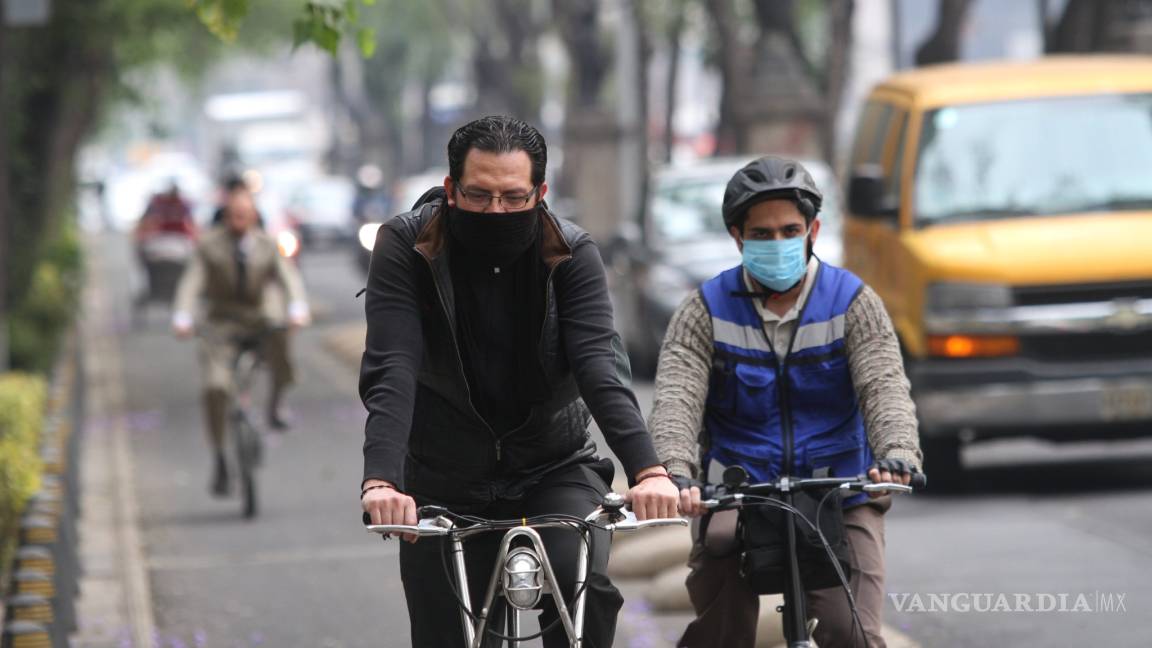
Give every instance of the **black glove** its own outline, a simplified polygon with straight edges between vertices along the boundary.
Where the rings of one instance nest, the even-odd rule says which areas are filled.
[[[687,489],[693,486],[701,486],[700,482],[687,477],[679,476],[681,475],[670,474],[669,476],[678,489],[681,490]]]
[[[919,471],[915,466],[902,459],[887,458],[876,461],[868,470],[875,469],[881,472],[889,472],[895,475],[909,475],[918,473]]]

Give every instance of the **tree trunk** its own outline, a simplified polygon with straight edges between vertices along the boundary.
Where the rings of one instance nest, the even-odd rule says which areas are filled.
[[[11,128],[9,150],[20,153],[19,160],[9,159],[9,187],[8,294],[8,304],[20,303],[27,289],[44,241],[55,233],[74,196],[74,164],[79,148],[94,125],[114,66],[113,41],[102,37],[98,28],[88,28],[83,19],[92,8],[58,3],[54,8],[51,25],[25,30],[4,44],[11,59],[33,62],[22,79],[36,78],[38,84],[13,85],[21,79],[5,80],[9,109],[14,111],[4,123]]]
[[[742,151],[748,139],[748,126],[744,118],[744,111],[740,110],[739,88],[747,78],[742,62],[748,59],[746,48],[741,46],[738,38],[739,24],[734,12],[731,0],[706,0],[706,6],[716,31],[722,91],[720,96],[719,117],[715,133],[716,145],[715,152],[718,156]]]
[[[9,235],[8,215],[10,209],[8,185],[9,184],[8,153],[10,146],[8,129],[3,129],[0,133],[0,374],[9,368],[7,299],[8,287],[7,281],[10,258],[7,251]],[[7,52],[8,30],[0,18],[0,124],[8,124],[7,113],[7,91],[6,86],[8,78],[7,63],[8,59]],[[5,0],[0,0],[0,17],[5,14]]]
[[[830,0],[827,6],[828,50],[823,83],[824,105],[821,145],[823,159],[833,168],[837,168],[839,152],[837,146],[837,124],[842,106],[844,90],[847,78],[851,72],[851,57],[853,38],[852,28],[855,0]]]
[[[937,21],[933,34],[916,49],[915,61],[918,66],[954,61],[959,58],[960,37],[971,5],[971,0],[939,0]]]
[[[1045,52],[1050,53],[1083,53],[1111,49],[1109,28],[1116,17],[1116,3],[1112,0],[1068,0],[1059,20],[1054,28],[1045,34]]]
[[[675,126],[676,90],[679,76],[681,47],[682,38],[685,25],[685,3],[681,0],[677,0],[673,4],[671,21],[667,31],[669,67],[664,92],[664,113],[661,156],[665,163],[671,162],[675,144]]]

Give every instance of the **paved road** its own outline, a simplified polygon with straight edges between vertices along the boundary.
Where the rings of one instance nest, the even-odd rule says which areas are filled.
[[[360,302],[352,298],[363,282],[348,256],[334,251],[312,255],[303,260],[305,278],[322,314],[316,326],[300,334],[295,345],[302,380],[290,398],[297,429],[270,451],[262,477],[264,513],[256,523],[240,520],[237,502],[212,500],[207,493],[209,463],[198,412],[198,377],[194,345],[173,340],[165,327],[167,313],[157,308],[144,330],[131,330],[127,307],[133,269],[125,242],[115,237],[106,239],[104,287],[106,298],[125,305],[118,320],[125,397],[147,571],[162,647],[388,647],[409,645],[395,559],[396,545],[363,534],[357,517],[363,413],[356,394],[356,374],[323,348],[323,337],[333,328],[361,317]],[[962,495],[905,497],[888,518],[889,592],[919,595],[927,608],[931,593],[1071,594],[1102,592],[1125,594],[1126,613],[899,612],[890,601],[888,621],[927,646],[1073,646],[1105,643],[1118,646],[1148,645],[1146,616],[1152,608],[1152,506],[1152,444],[1141,443],[1057,452],[1040,445],[1015,443],[974,452],[976,490]],[[683,620],[650,616],[633,595],[621,621],[620,646],[669,646]],[[647,410],[652,387],[640,382],[637,392]]]

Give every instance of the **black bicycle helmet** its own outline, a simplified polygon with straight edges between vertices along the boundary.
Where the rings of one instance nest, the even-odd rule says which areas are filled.
[[[783,198],[795,200],[798,208],[809,222],[817,215],[822,203],[822,195],[808,170],[795,160],[772,156],[765,156],[751,162],[736,172],[727,185],[722,204],[722,215],[726,228],[741,225],[744,213],[755,204],[771,198]]]

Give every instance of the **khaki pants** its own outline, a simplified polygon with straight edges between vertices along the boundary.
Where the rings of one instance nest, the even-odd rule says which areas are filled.
[[[697,618],[691,622],[677,645],[681,648],[709,648],[717,646],[728,648],[750,648],[754,647],[759,610],[759,597],[749,589],[739,572],[739,553],[721,559],[708,556],[698,540],[693,546],[689,560],[690,573],[686,583]],[[850,584],[861,623],[868,637],[868,648],[886,648],[881,629],[884,600],[884,536],[883,515],[892,504],[888,496],[844,510],[844,520],[853,568]],[[842,587],[806,592],[808,617],[820,619],[812,638],[821,648],[865,646],[858,628],[855,632],[856,640],[852,640],[852,614]]]
[[[276,408],[285,389],[294,382],[294,370],[289,351],[289,331],[284,328],[261,329],[230,326],[210,326],[200,342],[200,357],[203,385],[203,409],[208,439],[213,449],[220,450],[223,446],[227,428],[228,403],[233,390],[234,376],[234,366],[237,350],[236,345],[232,340],[239,336],[258,335],[262,340],[261,357],[269,371],[270,381],[269,409]]]

